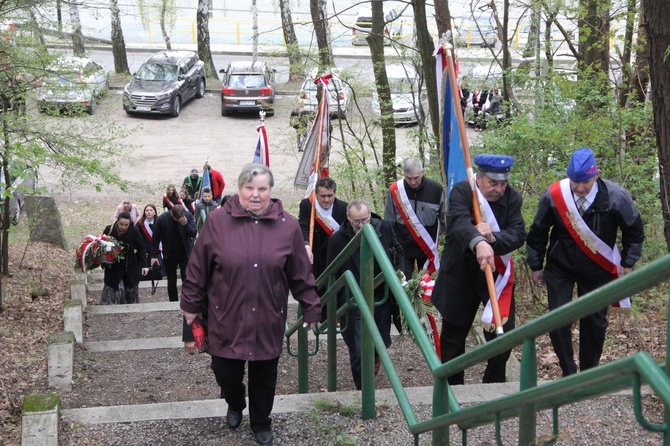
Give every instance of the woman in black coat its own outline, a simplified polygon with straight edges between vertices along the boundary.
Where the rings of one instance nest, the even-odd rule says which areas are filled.
[[[114,224],[106,227],[103,233],[117,240],[121,245],[123,258],[118,262],[104,266],[104,285],[100,305],[139,303],[138,285],[141,275],[146,275],[149,271],[144,243],[138,229],[132,225],[130,213],[122,212]]]

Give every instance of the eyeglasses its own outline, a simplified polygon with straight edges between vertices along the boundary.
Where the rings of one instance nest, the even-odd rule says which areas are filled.
[[[354,225],[364,225],[369,223],[370,221],[370,217],[367,217],[367,218],[355,220],[350,220],[351,224]]]

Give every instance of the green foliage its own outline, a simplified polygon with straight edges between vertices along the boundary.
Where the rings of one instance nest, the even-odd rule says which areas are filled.
[[[314,403],[315,409],[323,413],[329,413],[331,414],[336,413],[346,417],[351,417],[355,415],[360,409],[360,403],[353,403],[349,405],[344,405],[338,401],[333,400],[324,398],[318,398]]]

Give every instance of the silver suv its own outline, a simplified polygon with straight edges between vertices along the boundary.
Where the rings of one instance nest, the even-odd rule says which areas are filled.
[[[174,117],[179,116],[182,105],[194,97],[199,98],[204,96],[206,87],[204,62],[199,59],[197,53],[190,51],[168,51],[160,51],[148,58],[134,76],[133,80],[124,88],[123,107],[128,114],[137,113],[150,113],[169,114]]]

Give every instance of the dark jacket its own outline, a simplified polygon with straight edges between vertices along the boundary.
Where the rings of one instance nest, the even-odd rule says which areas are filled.
[[[202,182],[202,178],[199,174],[196,179],[192,179],[190,174],[185,177],[182,186],[187,189],[190,196],[194,198],[196,197],[196,194],[200,192]]]
[[[187,224],[182,226],[180,223],[174,221],[169,212],[165,212],[158,217],[154,226],[152,245],[152,258],[158,258],[159,246],[162,242],[162,255],[164,259],[168,259],[170,252],[170,247],[172,243],[183,243],[186,256],[189,257],[193,247],[193,239],[197,234],[195,223],[192,215],[185,209],[185,215],[187,219]],[[178,225],[179,231],[181,235],[181,240],[171,240],[172,228],[173,225]]]
[[[195,211],[196,227],[199,234],[204,224],[209,213],[217,209],[219,204],[213,200],[208,203],[206,203],[200,199],[195,206]]]
[[[424,176],[420,185],[415,189],[410,187],[405,179],[403,180],[405,189],[411,205],[419,220],[435,242],[438,233],[439,225],[444,226],[444,195],[442,185]],[[413,258],[421,257],[425,255],[408,230],[392,196],[388,192],[385,205],[384,219],[392,223],[394,231],[404,250],[404,254],[408,257]]]
[[[104,284],[116,290],[121,280],[125,278],[125,284],[131,284],[136,288],[141,278],[141,268],[146,268],[148,264],[144,243],[141,235],[136,227],[131,224],[127,231],[123,234],[119,234],[116,230],[116,224],[107,226],[102,233],[117,239],[121,245],[123,249],[122,253],[124,257],[122,260],[104,268]]]
[[[328,242],[331,236],[327,234],[321,226],[315,220],[314,227],[314,234],[311,248],[313,253],[314,260],[312,265],[315,279],[327,268],[327,256]],[[309,199],[304,199],[300,202],[299,211],[299,221],[305,245],[309,245],[309,236],[310,220],[312,205]],[[341,225],[346,219],[347,203],[336,198],[333,203],[333,211],[332,215],[335,221]]]
[[[464,321],[463,296],[469,305],[477,305],[488,300],[488,291],[484,272],[482,272],[470,244],[475,238],[481,236],[474,224],[472,213],[472,191],[468,181],[456,183],[451,192],[447,214],[447,227],[445,243],[441,258],[441,265],[431,299],[433,303],[448,323],[466,327],[471,321]],[[498,201],[489,203],[502,231],[494,233],[496,240],[492,245],[495,255],[505,255],[523,246],[526,236],[525,225],[521,211],[522,203],[522,196],[511,186],[507,186],[504,194]],[[494,272],[494,278],[498,274]]]
[[[640,259],[644,234],[643,223],[640,214],[629,193],[618,184],[599,177],[597,181],[598,191],[594,201],[584,213],[583,218],[590,229],[604,242],[610,247],[614,247],[619,229],[621,230],[621,266],[631,268]],[[532,271],[542,270],[545,261],[559,267],[567,272],[578,271],[583,273],[593,268],[600,268],[577,246],[564,225],[551,196],[548,188],[540,199],[537,213],[528,234],[527,245],[527,260]],[[547,251],[547,241],[550,245]]]
[[[240,205],[238,195],[234,195],[222,208],[209,216],[190,258],[185,281],[182,287],[181,309],[190,313],[201,313],[204,298],[209,301],[209,353],[223,358],[255,361],[274,359],[280,355],[283,344],[289,292],[302,306],[305,322],[319,322],[321,315],[321,306],[297,219],[284,210],[280,200],[274,200],[269,211],[257,220],[250,217]]]
[[[404,257],[403,248],[397,239],[395,235],[390,222],[383,220],[377,215],[372,213],[371,223],[376,232],[385,251],[392,263],[395,269],[402,271],[404,266],[403,261]],[[335,232],[331,237],[328,244],[328,264],[332,263],[352,239],[355,235],[351,223],[346,219],[339,231]],[[353,273],[357,281],[360,281],[360,248],[351,256],[337,272],[338,276],[348,270]],[[375,289],[375,299],[380,301],[384,296],[385,285],[382,284]],[[376,277],[381,271],[377,262],[375,261],[374,273]]]

